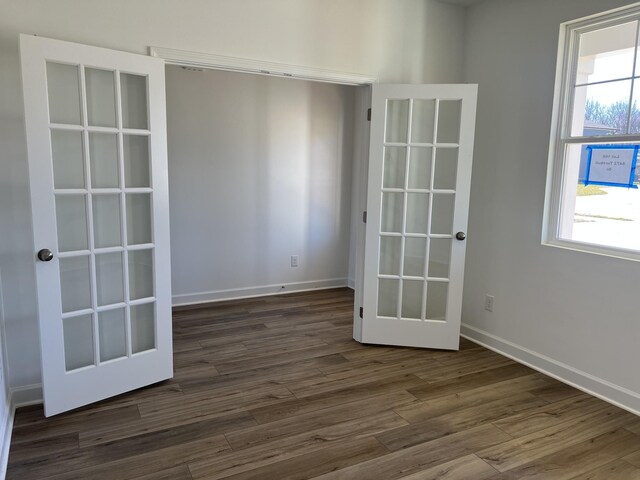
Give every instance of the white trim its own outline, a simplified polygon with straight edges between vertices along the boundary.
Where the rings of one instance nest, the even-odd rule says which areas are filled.
[[[355,290],[355,280],[352,278],[348,278],[347,281],[347,287],[353,290]]]
[[[172,295],[172,306],[182,306],[221,301],[225,300],[257,297],[308,291],[347,287],[347,278],[337,278],[335,279],[330,279],[289,283],[267,285],[242,288],[220,290],[187,294]]]
[[[545,374],[582,391],[630,412],[636,415],[640,415],[640,394],[585,372],[519,345],[479,329],[462,323],[461,336],[491,350]]]
[[[150,46],[149,51],[150,56],[164,59],[167,64],[179,65],[187,67],[212,69],[277,76],[348,85],[366,85],[376,83],[377,79],[373,76],[328,70],[305,66],[286,64],[253,59],[198,52],[180,50],[169,48]]]
[[[2,438],[2,443],[0,453],[0,479],[5,479],[8,463],[10,448],[12,432],[15,415],[15,408],[13,405],[9,405],[7,415],[3,422],[2,426],[3,430],[0,433],[0,438]]]
[[[18,408],[43,403],[43,395],[42,384],[38,383],[19,387],[11,388],[10,391],[11,404],[13,408]]]

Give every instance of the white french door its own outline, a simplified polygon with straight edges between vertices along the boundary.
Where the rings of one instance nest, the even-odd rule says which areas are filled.
[[[33,222],[45,414],[49,416],[172,377],[169,228],[164,62],[155,58],[31,36],[21,35],[20,40]]]
[[[458,350],[469,199],[477,92],[477,85],[373,85],[367,202],[367,215],[362,322],[362,343],[368,343]]]

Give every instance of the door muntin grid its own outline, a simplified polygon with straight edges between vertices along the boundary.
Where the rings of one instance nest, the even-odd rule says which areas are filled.
[[[381,212],[378,259],[378,316],[389,319],[445,322],[446,317],[453,236],[453,219],[455,202],[462,101],[457,99],[405,99],[386,99],[382,184],[380,192]]]
[[[148,123],[148,80],[145,75],[46,61],[50,141],[54,181],[54,201],[58,229],[57,254],[61,288],[61,318],[64,341],[66,371],[71,372],[130,357],[156,348],[157,339],[154,274],[153,202]]]

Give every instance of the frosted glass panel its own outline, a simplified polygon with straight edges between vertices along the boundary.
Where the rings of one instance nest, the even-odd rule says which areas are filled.
[[[383,237],[380,238],[380,256],[379,273],[385,275],[400,275],[400,261],[402,238],[400,237]]]
[[[58,240],[58,251],[63,252],[88,249],[87,230],[86,199],[86,195],[56,195],[56,216]]]
[[[146,77],[138,75],[122,73],[120,76],[121,80],[122,116],[123,128],[148,129],[147,108],[147,84]]]
[[[79,77],[78,67],[73,65],[65,65],[51,62],[47,62],[47,82],[49,105],[50,122],[55,123],[81,125]]]
[[[422,309],[423,281],[405,280],[403,281],[402,310],[401,314],[402,318],[417,319],[421,318]]]
[[[432,156],[432,147],[410,147],[410,155],[408,187],[411,189],[430,189],[431,168]]]
[[[63,328],[65,359],[66,370],[68,371],[94,364],[94,352],[93,333],[92,314],[87,314],[76,317],[68,318],[63,320]]]
[[[146,304],[131,306],[131,333],[132,353],[137,353],[155,348],[155,313],[154,302]]]
[[[387,100],[387,113],[385,131],[385,142],[407,143],[408,128],[409,100]]]
[[[455,196],[454,194],[434,194],[433,199],[433,203],[431,225],[431,233],[436,234],[452,234]]]
[[[88,117],[88,125],[93,126],[116,127],[115,86],[114,72],[90,68],[85,68],[85,75]]]
[[[67,257],[59,259],[62,311],[65,313],[91,308],[91,286],[90,273],[89,256],[81,256],[79,257]]]
[[[125,187],[150,187],[149,162],[149,138],[146,136],[140,136],[124,135],[123,138],[125,182]]]
[[[57,189],[74,188],[85,188],[85,171],[83,157],[82,132],[59,130],[51,130],[51,139],[52,157],[54,173],[54,186]]]
[[[416,238],[408,237],[405,239],[404,268],[403,272],[405,276],[424,277],[424,269],[426,250],[426,246],[427,238]]]
[[[382,232],[402,232],[402,218],[404,206],[403,201],[404,194],[400,193],[390,193],[385,192],[382,196],[381,228]]]
[[[461,100],[443,100],[439,103],[438,126],[438,130],[437,139],[438,143],[458,143],[459,141],[461,114],[461,110],[462,104]]]
[[[423,100],[417,99],[413,101],[412,124],[412,142],[417,143],[433,143],[434,135],[435,113],[435,100]]]
[[[389,279],[379,279],[378,288],[378,316],[397,317],[397,308],[398,298],[399,280]]]
[[[417,233],[426,234],[428,229],[429,201],[429,194],[423,193],[407,193],[407,207],[406,230],[407,233]]]
[[[90,133],[89,136],[92,188],[116,188],[119,186],[117,134],[105,133]]]
[[[112,252],[114,253],[97,254],[95,258],[96,266],[96,276],[98,305],[100,306],[123,302],[124,300],[123,271],[122,252]]]
[[[129,245],[149,243],[152,243],[151,224],[151,194],[126,194],[126,201],[127,231],[127,240]]]
[[[129,251],[128,255],[129,279],[129,283],[130,299],[132,300],[149,297],[153,297],[153,266],[152,249],[142,250]]]
[[[109,247],[122,245],[121,236],[120,196],[116,194],[112,195],[93,195],[92,199],[93,205],[93,216],[94,238],[95,248]]]
[[[426,319],[435,320],[446,320],[446,312],[448,289],[448,283],[444,282],[440,282],[428,281],[427,286],[426,313]]]
[[[457,165],[458,155],[458,148],[437,148],[436,151],[434,181],[434,189],[448,189],[455,190],[456,186]]]
[[[111,310],[100,312],[98,316],[99,343],[100,353],[100,361],[102,362],[126,356],[126,333],[125,308]]]
[[[385,149],[383,183],[383,188],[404,188],[405,180],[406,147],[385,147]]]
[[[432,238],[430,241],[429,264],[428,269],[428,277],[449,278],[449,271],[452,239],[446,239]]]

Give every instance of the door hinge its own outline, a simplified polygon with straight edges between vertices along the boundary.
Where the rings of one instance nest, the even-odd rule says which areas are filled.
[[[370,121],[371,121],[372,109],[370,108],[368,108],[367,113],[367,120]]]
[[[359,314],[360,318],[363,318],[363,307],[360,307],[359,310]]]
[[[367,211],[363,211],[362,217],[362,221],[365,223],[367,223]]]

